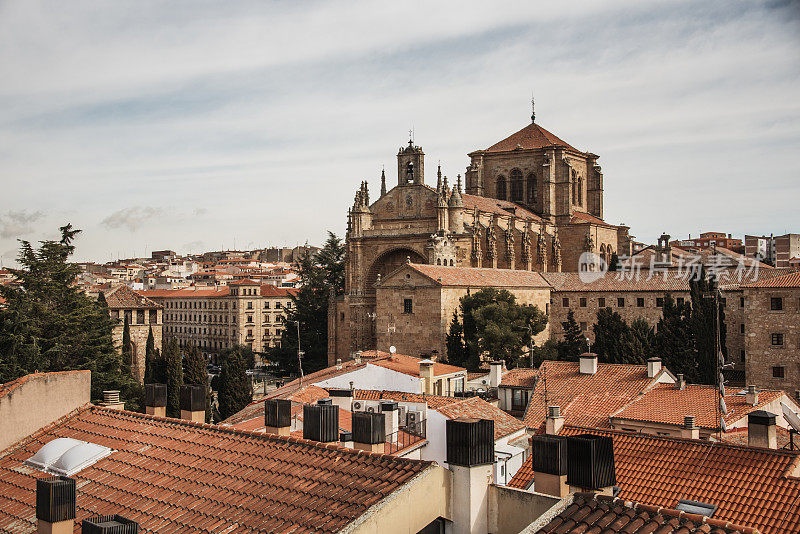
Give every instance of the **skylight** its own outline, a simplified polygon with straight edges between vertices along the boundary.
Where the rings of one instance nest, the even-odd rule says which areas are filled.
[[[676,507],[677,510],[685,511],[685,512],[709,517],[713,517],[713,514],[717,511],[718,505],[709,504],[701,502],[683,499],[680,499]]]
[[[25,464],[49,473],[65,476],[70,476],[108,456],[113,452],[110,448],[92,443],[69,438],[57,438],[42,446],[39,451],[26,461]]]

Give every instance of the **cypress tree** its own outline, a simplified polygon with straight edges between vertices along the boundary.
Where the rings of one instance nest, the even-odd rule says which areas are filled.
[[[152,383],[153,379],[153,361],[155,357],[155,346],[154,337],[152,329],[152,326],[150,326],[147,339],[145,353],[145,368],[144,383]]]
[[[218,382],[218,403],[219,417],[223,420],[242,410],[252,399],[251,381],[247,375],[245,357],[240,347],[224,350],[220,355],[221,363],[221,370]]]
[[[654,355],[654,339],[655,335],[653,329],[646,320],[640,317],[636,319],[630,324],[629,333],[629,338],[627,341],[627,351],[633,360],[642,363]]]
[[[610,308],[602,308],[597,313],[597,321],[593,326],[594,335],[593,352],[597,353],[599,361],[609,363],[643,363],[633,359],[628,352],[629,348],[628,343],[631,338],[629,327],[618,312],[614,311]]]
[[[616,252],[613,252],[608,267],[608,271],[610,272],[614,272],[618,270],[618,266],[619,260],[618,256]]]
[[[189,347],[186,351],[183,364],[183,384],[201,385],[206,393],[206,422],[211,422],[211,414],[210,387],[206,363],[198,347],[193,345]]]
[[[449,331],[446,337],[446,346],[448,363],[462,367],[466,365],[467,356],[467,352],[463,337],[463,327],[458,317],[458,312],[454,311],[453,317],[451,321]]]
[[[697,359],[696,366],[697,372],[694,380],[702,384],[715,384],[718,370],[717,363],[717,351],[724,346],[724,339],[721,334],[719,349],[716,344],[716,314],[718,310],[715,306],[715,300],[712,296],[715,290],[709,282],[704,266],[697,277],[693,277],[690,281],[691,304],[691,331],[694,338]],[[720,319],[724,318],[720,314]]]
[[[655,353],[661,357],[664,364],[671,372],[678,374],[683,374],[687,382],[697,382],[697,369],[696,352],[691,327],[691,306],[687,303],[677,304],[670,294],[666,294],[664,298],[663,315],[658,323],[654,340]]]
[[[125,315],[124,322],[122,340],[122,361],[123,371],[133,375],[133,366],[134,362],[133,353],[133,348],[131,340],[129,321],[127,315]]]
[[[587,348],[585,337],[580,327],[574,317],[574,312],[570,309],[567,315],[567,321],[563,323],[564,332],[563,339],[559,341],[557,349],[559,360],[578,361],[579,357]]]
[[[171,417],[180,417],[180,389],[184,382],[181,358],[177,341],[173,338],[168,341],[164,346],[164,352],[163,356],[164,364],[164,381],[167,385],[167,415]]]

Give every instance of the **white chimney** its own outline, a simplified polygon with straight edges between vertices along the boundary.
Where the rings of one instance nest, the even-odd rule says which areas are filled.
[[[494,466],[494,420],[484,419],[458,418],[446,420],[446,460],[452,475],[452,491],[451,496],[452,508],[453,534],[484,534],[489,531],[489,487],[492,482],[492,474]]]
[[[503,361],[493,361],[490,363],[489,382],[489,388],[495,388],[499,387],[502,377]]]
[[[680,390],[685,390],[686,388],[686,382],[684,376],[684,375],[679,373],[677,376],[676,388]]]
[[[776,420],[776,415],[763,410],[757,410],[748,414],[748,445],[754,447],[760,447],[773,449],[777,449]]]
[[[548,414],[546,420],[546,434],[551,435],[558,435],[564,424],[565,418],[560,413],[560,406],[548,406]]]
[[[339,407],[340,410],[352,411],[353,390],[344,388],[328,388],[328,392],[333,404]]]
[[[690,415],[684,417],[684,424],[681,430],[681,437],[688,439],[699,439],[699,429],[695,423],[695,416]]]
[[[419,375],[422,381],[422,392],[425,394],[433,394],[434,361],[429,360],[422,360],[419,364]]]
[[[598,365],[598,358],[597,354],[591,353],[582,353],[579,358],[579,369],[581,374],[596,374]]]
[[[397,434],[399,430],[399,413],[400,415],[398,404],[396,401],[388,400],[382,400],[380,403],[381,413],[384,413],[385,436],[388,441],[393,442],[398,441]]]
[[[759,399],[759,394],[756,389],[755,385],[748,385],[746,392],[745,399],[746,397],[746,403],[752,406],[757,406]]]
[[[654,357],[647,360],[647,372],[649,378],[654,378],[660,371],[662,367],[662,361],[659,357]]]

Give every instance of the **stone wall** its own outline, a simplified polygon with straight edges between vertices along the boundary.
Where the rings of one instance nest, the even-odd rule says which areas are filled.
[[[141,383],[143,383],[145,367],[145,360],[146,344],[150,329],[152,327],[154,337],[155,347],[160,350],[162,349],[163,321],[163,313],[161,309],[154,309],[150,310],[144,310],[144,323],[139,323],[137,317],[137,310],[119,310],[121,315],[125,311],[132,311],[129,330],[133,347],[133,353],[134,363],[133,370],[135,378]],[[121,351],[124,328],[124,320],[120,314],[120,321],[112,330],[112,335],[114,346]],[[151,317],[150,312],[154,313],[156,317]],[[115,310],[111,310],[112,316]]]

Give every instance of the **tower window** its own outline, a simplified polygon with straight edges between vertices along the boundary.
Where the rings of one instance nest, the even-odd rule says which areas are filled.
[[[403,313],[408,314],[414,313],[413,312],[413,303],[412,299],[404,299],[403,302]]]
[[[406,167],[406,183],[413,183],[414,181],[414,166],[412,162],[409,162]]]
[[[537,180],[534,174],[530,174],[527,178],[527,200],[528,204],[533,204],[536,202],[536,198]]]
[[[511,186],[511,200],[520,202],[523,201],[523,179],[522,172],[518,169],[513,169],[510,174]]]
[[[578,205],[583,205],[583,180],[582,178],[578,178],[577,187],[578,187],[577,194],[577,201]]]
[[[506,200],[506,182],[504,176],[498,176],[496,185],[497,191],[497,198],[501,200]]]

